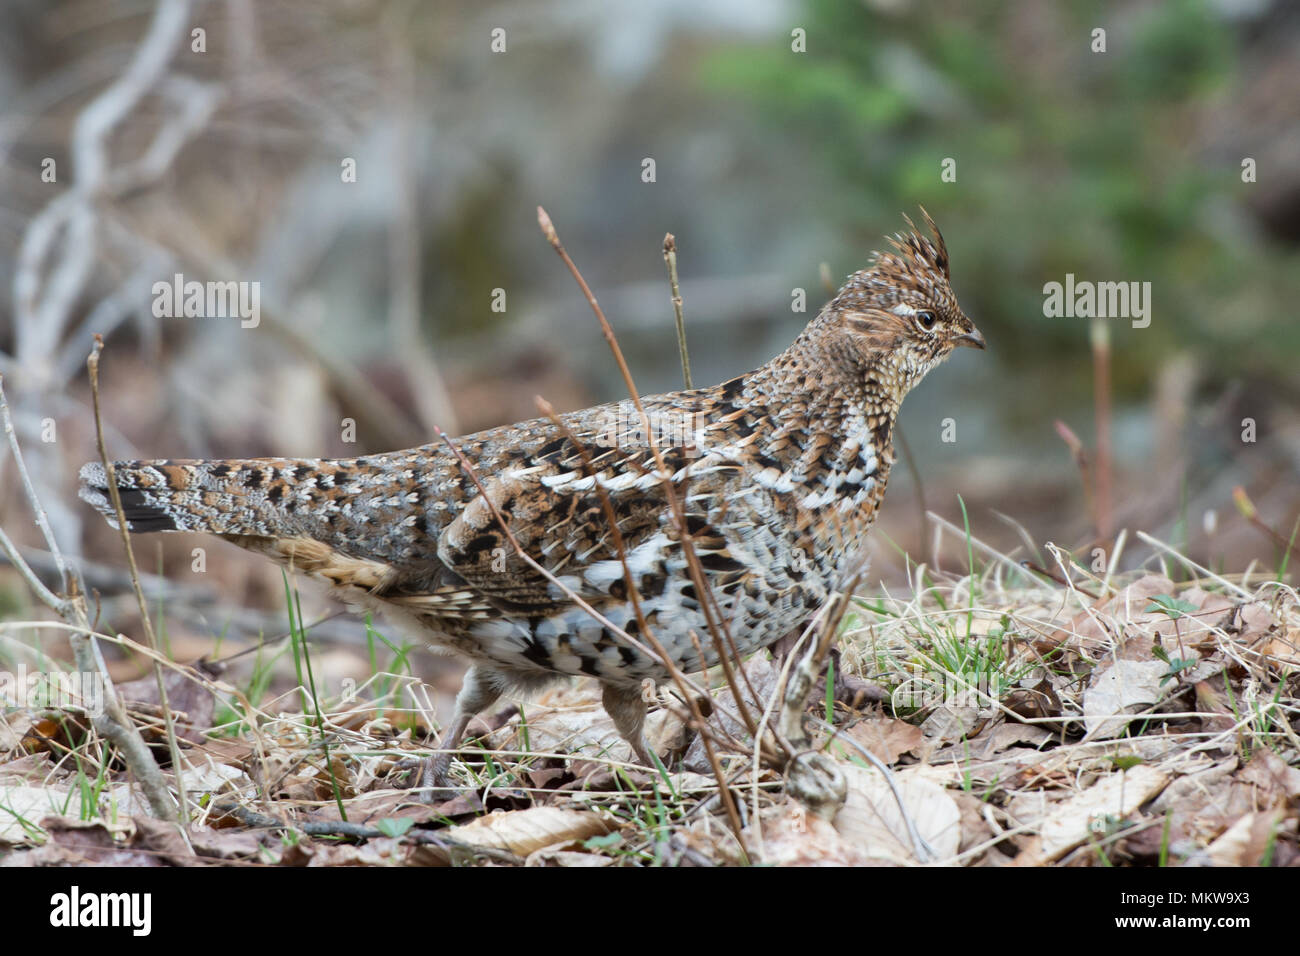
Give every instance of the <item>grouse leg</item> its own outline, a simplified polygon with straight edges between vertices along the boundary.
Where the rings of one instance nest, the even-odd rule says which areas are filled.
[[[449,783],[449,773],[452,756],[459,746],[470,721],[499,698],[501,693],[500,682],[495,672],[475,664],[466,672],[461,690],[457,696],[452,720],[439,745],[440,753],[433,757],[425,758],[421,766],[421,802],[432,803],[444,796]]]
[[[647,709],[646,704],[642,698],[640,685],[620,685],[605,683],[602,687],[602,703],[618,731],[631,746],[638,761],[648,768],[654,769],[656,764],[643,733]]]

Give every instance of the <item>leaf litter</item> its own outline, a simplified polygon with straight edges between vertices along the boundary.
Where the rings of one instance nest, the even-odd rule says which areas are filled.
[[[842,802],[830,813],[815,813],[786,793],[781,775],[761,766],[728,689],[714,686],[708,723],[737,745],[719,756],[744,817],[743,846],[726,827],[713,769],[672,688],[662,687],[647,733],[664,767],[640,768],[603,710],[596,685],[581,681],[499,709],[459,754],[456,792],[424,805],[411,789],[414,759],[431,745],[415,715],[403,716],[377,699],[322,700],[323,725],[292,695],[276,700],[284,709],[242,707],[242,722],[213,728],[214,714],[231,705],[233,690],[211,674],[167,679],[170,703],[180,714],[187,789],[202,805],[186,843],[171,826],[148,819],[117,762],[78,712],[11,708],[0,713],[0,864],[44,864],[360,866],[481,865],[577,866],[774,864],[779,865],[1297,865],[1300,744],[1294,729],[1300,683],[1300,604],[1293,590],[1277,583],[1227,588],[1212,580],[1180,585],[1160,574],[1134,575],[1097,599],[1067,586],[1006,587],[985,578],[971,607],[969,579],[952,579],[901,599],[861,600],[841,631],[832,694],[814,693],[807,711],[814,747],[826,751],[845,782]],[[775,714],[783,664],[760,652],[742,667],[741,695],[754,714]],[[127,686],[135,714],[162,723],[151,679]],[[893,786],[868,758],[890,766]]]

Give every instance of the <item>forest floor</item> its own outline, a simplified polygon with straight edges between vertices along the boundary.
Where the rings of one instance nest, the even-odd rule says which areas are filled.
[[[673,685],[660,686],[648,727],[661,767],[638,767],[601,708],[597,684],[584,680],[560,685],[530,700],[503,704],[476,724],[452,768],[457,787],[431,804],[414,800],[413,765],[437,740],[423,686],[409,670],[409,652],[366,623],[370,677],[335,695],[312,696],[314,643],[295,622],[280,647],[291,653],[299,686],[271,693],[269,663],[235,684],[212,665],[163,663],[192,821],[186,833],[151,816],[131,775],[78,706],[7,706],[0,710],[0,859],[9,864],[344,865],[634,865],[839,864],[989,866],[1297,865],[1300,798],[1300,599],[1283,574],[1216,575],[1168,549],[1154,567],[1121,575],[1093,573],[1057,553],[1058,572],[1034,574],[994,552],[976,573],[958,576],[917,569],[907,594],[858,595],[838,624],[831,680],[819,679],[803,708],[802,740],[756,749],[750,727],[769,735],[779,726],[784,677],[798,662],[759,652],[732,676],[713,674],[708,732],[701,735]],[[117,686],[176,791],[154,676]],[[831,795],[809,798],[798,754],[815,754]]]

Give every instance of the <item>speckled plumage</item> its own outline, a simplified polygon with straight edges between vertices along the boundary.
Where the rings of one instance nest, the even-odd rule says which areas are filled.
[[[839,571],[861,545],[875,518],[893,461],[892,430],[903,395],[958,344],[984,345],[951,293],[944,240],[927,216],[932,238],[913,231],[897,236],[867,271],[855,273],[785,352],[755,371],[719,385],[642,399],[712,591],[742,655],[769,645],[805,622],[826,599]],[[440,442],[405,451],[334,461],[286,459],[121,462],[114,469],[130,530],[211,532],[331,584],[346,601],[388,612],[473,662],[446,745],[455,747],[469,718],[509,685],[532,685],[560,674],[589,674],[605,684],[607,707],[642,759],[640,681],[667,676],[659,663],[616,637],[516,555],[478,489],[450,450]],[[614,624],[639,635],[625,575],[595,483],[602,485],[614,509],[643,612],[655,635],[683,670],[695,671],[717,663],[663,487],[634,405],[625,401],[560,416],[579,446],[547,418],[496,428],[454,440],[525,551]],[[90,463],[81,470],[83,498],[114,521],[103,467]]]

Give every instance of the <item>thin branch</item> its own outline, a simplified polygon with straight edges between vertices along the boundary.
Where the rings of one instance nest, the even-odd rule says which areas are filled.
[[[65,594],[71,593],[71,574],[53,533],[45,510],[36,493],[20,449],[8,402],[3,391],[3,377],[0,375],[0,415],[3,419],[3,426],[25,494],[32,508],[36,523],[43,535],[59,576],[61,592]],[[15,557],[16,552],[7,547],[6,552],[12,561]],[[14,561],[15,566],[26,565],[19,559]]]
[[[1093,355],[1096,444],[1096,515],[1098,535],[1104,545],[1109,542],[1113,526],[1112,491],[1111,391],[1111,335],[1107,320],[1093,318],[1091,325],[1091,346]]]
[[[894,428],[894,434],[897,440],[904,459],[915,480],[917,490],[918,524],[918,540],[923,546],[926,536],[926,516],[927,508],[926,503],[924,481],[901,424],[896,424]],[[938,561],[938,554],[931,554],[930,559],[933,563]]]
[[[1058,419],[1053,424],[1058,435],[1066,445],[1080,473],[1087,509],[1094,525],[1100,535],[1100,524],[1097,497],[1094,491],[1089,459],[1082,442],[1071,428],[1063,421]]]
[[[137,566],[130,540],[130,534],[116,481],[114,466],[107,453],[103,435],[98,376],[99,359],[103,346],[102,337],[96,335],[94,347],[87,360],[98,450],[105,472],[107,488],[112,502],[127,559],[133,589],[138,602],[142,626],[150,648],[157,651],[158,645],[141,585]],[[161,666],[154,660],[153,667],[166,728],[166,735],[179,798],[179,821],[183,829],[188,823],[188,804],[179,745],[176,738],[174,723]]]
[[[730,668],[720,635],[724,632],[734,654],[737,649],[718,612],[711,586],[695,553],[686,516],[672,483],[672,474],[667,467],[654,436],[654,430],[613,330],[590,288],[563,246],[548,213],[539,205],[538,220],[544,235],[573,275],[595,315],[622,375],[629,395],[638,411],[648,444],[654,458],[673,520],[677,527],[680,544],[700,600],[700,604],[738,709],[751,733],[755,733],[756,725],[743,699]],[[743,847],[742,830],[739,814],[729,790],[723,786],[722,799],[737,839]],[[724,776],[707,736],[701,740],[721,786]],[[689,699],[694,709],[697,705],[694,699]]]
[[[743,700],[731,670],[724,641],[734,658],[739,659],[738,649],[721,614],[710,583],[694,550],[692,537],[684,510],[655,437],[655,432],[611,325],[587,283],[565,249],[548,214],[538,206],[538,221],[544,235],[574,277],[601,327],[603,334],[623,377],[626,389],[639,415],[648,446],[654,459],[672,518],[678,532],[679,542],[697,592],[706,623],[721,665],[743,721],[751,734],[756,732],[756,724]]]
[[[434,429],[456,457],[519,557],[563,592],[566,596],[597,621],[646,655],[660,662],[679,686],[697,724],[702,730],[705,723],[695,695],[690,693],[688,688],[700,694],[707,693],[684,676],[651,632],[644,634],[654,647],[653,651],[607,619],[525,551],[479,479],[472,465],[457,446],[439,429]],[[743,851],[742,825],[729,792],[722,782],[725,777],[707,734],[702,734],[701,739],[720,784],[735,836]]]
[[[30,363],[38,391],[45,391],[52,368],[49,357],[92,270],[96,245],[96,201],[101,191],[112,186],[106,142],[113,131],[159,81],[189,23],[190,0],[159,0],[149,29],[124,73],[96,96],[77,117],[70,143],[75,179],[72,189],[51,201],[32,219],[23,237],[14,282],[16,357]],[[158,160],[176,153],[170,142],[163,142],[164,128],[155,144],[122,182],[126,185],[138,184],[138,175],[155,167]],[[63,233],[63,258],[50,271],[42,290],[40,271],[53,243]],[[182,116],[186,129],[192,128],[192,115]]]
[[[683,315],[683,302],[679,288],[675,237],[670,233],[665,236],[663,244],[663,253],[669,276],[671,291],[671,299],[674,309],[677,336],[685,388],[690,391],[693,387]]]
[[[79,576],[69,570],[47,521],[44,509],[31,483],[10,417],[9,407],[0,381],[0,411],[28,502],[46,539],[51,557],[67,590],[65,598],[55,595],[41,584],[30,567],[2,531],[7,556],[27,581],[35,581],[34,592],[63,618],[70,631],[69,640],[78,669],[84,674],[97,676],[102,681],[104,709],[100,714],[92,714],[92,724],[97,732],[119,751],[139,782],[154,815],[163,820],[175,814],[176,808],[152,754],[126,713],[102,658],[88,618]]]

